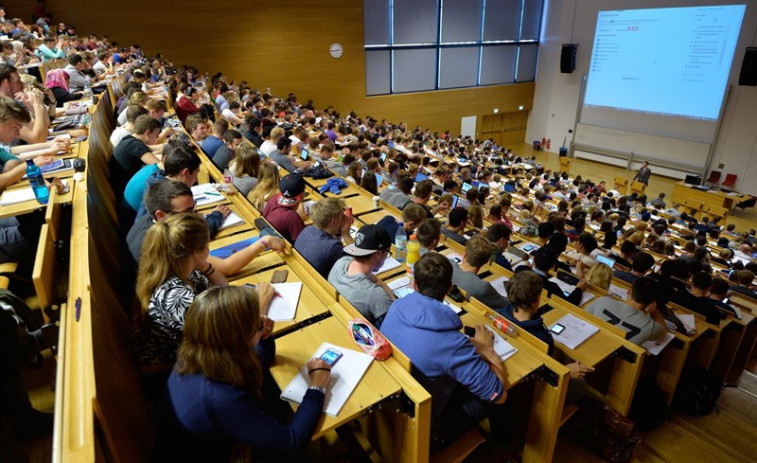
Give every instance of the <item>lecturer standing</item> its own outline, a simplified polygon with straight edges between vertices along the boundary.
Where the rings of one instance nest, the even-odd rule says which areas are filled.
[[[641,166],[639,170],[635,176],[632,180],[637,180],[647,186],[648,186],[648,182],[651,175],[651,171],[648,166],[648,162],[644,161]]]

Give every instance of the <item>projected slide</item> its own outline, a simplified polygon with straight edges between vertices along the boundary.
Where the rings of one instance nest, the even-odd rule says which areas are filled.
[[[713,121],[718,117],[746,5],[722,6],[603,11],[599,11],[584,103],[585,107],[601,107]]]

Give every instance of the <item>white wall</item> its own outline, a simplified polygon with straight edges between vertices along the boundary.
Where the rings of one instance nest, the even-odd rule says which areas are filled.
[[[757,46],[757,0],[549,0],[545,10],[533,108],[529,115],[526,142],[544,137],[551,138],[555,152],[566,136],[569,144],[573,134],[568,132],[574,128],[582,77],[587,73],[589,67],[597,15],[597,11],[604,10],[727,4],[747,4],[741,34],[736,49],[729,81],[732,89],[727,101],[722,123],[714,149],[711,168],[726,173],[734,173],[738,175],[736,187],[740,192],[757,195],[757,87],[738,86],[738,78],[746,46]],[[575,70],[572,74],[560,74],[560,52],[563,43],[579,43]]]

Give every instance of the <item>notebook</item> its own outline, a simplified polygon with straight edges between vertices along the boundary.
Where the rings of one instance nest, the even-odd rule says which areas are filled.
[[[193,194],[194,199],[197,203],[196,206],[200,207],[211,204],[224,201],[226,197],[217,191],[216,185],[211,183],[206,183],[193,186],[191,189]]]
[[[322,343],[312,358],[320,357],[327,349],[332,349],[344,354],[332,367],[330,380],[326,390],[324,405],[325,414],[336,417],[364,375],[374,358],[367,354],[328,343]],[[309,386],[309,382],[307,370],[307,365],[304,365],[284,389],[281,395],[281,399],[300,404]]]
[[[243,219],[238,215],[234,212],[231,212],[226,218],[223,223],[219,231],[225,229],[245,223]]]
[[[375,275],[397,268],[401,266],[401,263],[392,257],[390,256],[386,258],[382,267],[372,273]]]
[[[640,345],[647,350],[649,354],[657,356],[676,336],[672,333],[668,332],[663,338],[656,340],[649,340]]]
[[[493,347],[495,353],[499,356],[502,361],[505,361],[517,352],[517,349],[504,339],[504,338],[487,326],[487,328],[493,335],[494,342]]]
[[[229,257],[233,254],[239,251],[244,249],[258,241],[259,237],[256,236],[239,241],[216,249],[210,251],[210,255],[221,259],[225,259]]]
[[[599,331],[599,328],[582,319],[570,314],[566,314],[555,323],[549,327],[555,341],[559,342],[572,350],[575,349],[588,339]],[[552,328],[557,324],[562,325],[564,328],[560,334],[555,334]]]
[[[274,321],[290,321],[295,318],[296,312],[303,286],[303,282],[289,282],[287,283],[276,283],[271,285],[279,294],[272,301],[267,314],[270,319]]]

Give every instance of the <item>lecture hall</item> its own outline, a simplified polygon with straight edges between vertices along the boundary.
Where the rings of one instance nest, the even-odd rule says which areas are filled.
[[[0,462],[6,462],[550,462],[752,462],[757,438],[757,197],[757,0],[405,0],[238,2],[6,0],[0,4]]]

